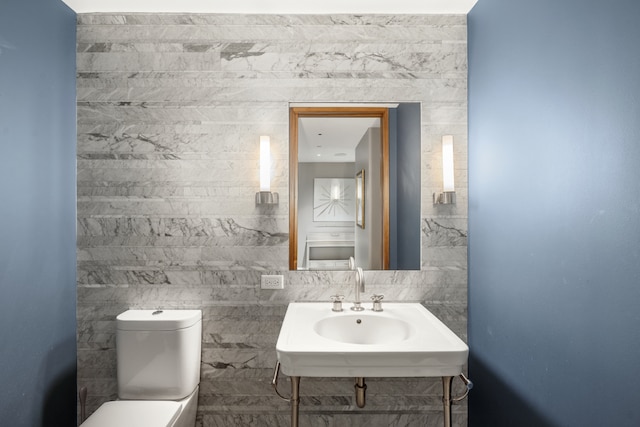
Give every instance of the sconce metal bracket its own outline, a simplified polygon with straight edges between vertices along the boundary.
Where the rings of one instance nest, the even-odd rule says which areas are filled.
[[[279,195],[277,192],[261,191],[256,193],[255,202],[256,205],[279,205]]]
[[[433,203],[434,205],[441,204],[455,204],[456,202],[456,193],[454,192],[443,192],[441,193],[433,193]]]

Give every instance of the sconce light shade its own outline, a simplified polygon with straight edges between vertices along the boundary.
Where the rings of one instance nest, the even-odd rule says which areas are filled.
[[[260,191],[270,191],[270,170],[271,166],[270,151],[270,136],[260,136]]]
[[[332,183],[331,188],[331,196],[330,196],[332,201],[338,201],[342,199],[341,189],[339,184],[337,183]]]
[[[455,191],[454,184],[453,140],[453,135],[446,135],[442,137],[443,172],[443,192],[451,192]]]
[[[443,192],[439,194],[434,193],[433,198],[433,204],[455,204],[454,164],[453,147],[453,135],[445,135],[442,137],[443,185]]]
[[[270,188],[271,162],[270,155],[270,136],[260,136],[260,191],[256,195],[255,201],[256,205],[262,205],[279,204],[279,198],[278,193],[271,193]]]

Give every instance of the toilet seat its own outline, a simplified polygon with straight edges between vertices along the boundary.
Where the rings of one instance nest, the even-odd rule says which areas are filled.
[[[105,403],[96,410],[80,427],[171,427],[180,414],[181,410],[181,404],[173,401],[113,401]]]

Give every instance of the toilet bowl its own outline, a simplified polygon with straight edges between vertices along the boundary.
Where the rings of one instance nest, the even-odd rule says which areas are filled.
[[[118,376],[118,400],[105,403],[80,425],[83,427],[193,427],[195,423],[199,385],[201,344],[201,310],[129,310],[117,316],[117,326],[116,341]]]
[[[198,387],[190,396],[180,401],[154,401],[132,400],[122,400],[107,402],[101,405],[80,427],[193,427],[195,423],[195,418],[197,406],[197,399]]]

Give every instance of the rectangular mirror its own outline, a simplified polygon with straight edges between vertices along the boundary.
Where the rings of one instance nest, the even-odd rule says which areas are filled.
[[[357,266],[367,270],[420,270],[421,131],[419,103],[394,103],[385,105],[291,106],[290,114],[290,270],[347,270],[349,256],[355,257]]]

